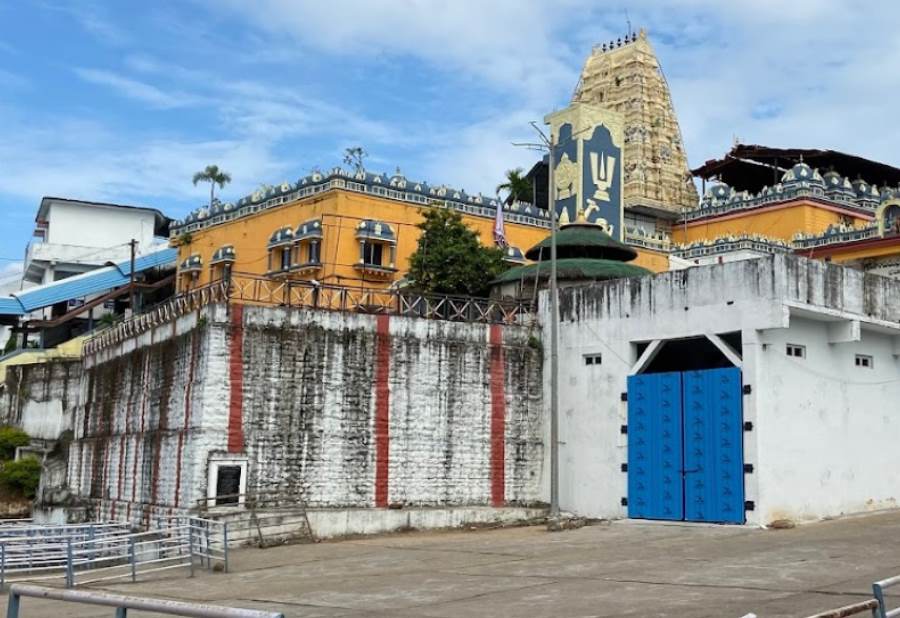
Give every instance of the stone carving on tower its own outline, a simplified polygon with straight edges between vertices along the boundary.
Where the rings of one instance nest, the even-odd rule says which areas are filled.
[[[624,207],[647,206],[678,212],[685,208],[697,208],[698,194],[690,173],[679,127],[667,83],[644,29],[638,34],[632,34],[621,40],[595,47],[585,64],[572,101],[599,106],[619,112],[624,116]]]

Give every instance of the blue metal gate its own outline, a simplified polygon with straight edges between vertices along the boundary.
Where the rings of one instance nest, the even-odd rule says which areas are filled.
[[[628,432],[628,509],[630,517],[652,519],[681,520],[684,516],[684,491],[682,469],[683,456],[682,421],[682,373],[659,373],[632,376],[628,378]]]
[[[744,492],[741,375],[740,370],[735,367],[688,372],[683,375],[684,421],[685,519],[691,521],[734,523],[744,523]]]
[[[636,518],[733,523],[744,523],[743,454],[741,376],[739,368],[728,368],[674,373],[644,374],[628,377],[628,516]]]

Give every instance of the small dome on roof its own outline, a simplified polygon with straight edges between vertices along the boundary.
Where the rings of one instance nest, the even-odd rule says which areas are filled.
[[[504,249],[503,261],[518,264],[522,264],[526,263],[526,259],[524,253],[517,247],[509,246]]]
[[[359,223],[357,227],[356,234],[356,238],[366,238],[391,242],[396,242],[396,237],[392,228],[389,224],[375,220],[367,219]]]
[[[273,232],[270,238],[269,247],[285,244],[290,244],[293,240],[293,231],[291,227],[287,226],[278,229]]]
[[[199,254],[192,254],[182,261],[179,267],[180,271],[186,271],[199,270],[202,266],[202,260]]]
[[[805,182],[813,184],[819,184],[824,185],[824,181],[821,175],[815,170],[805,163],[801,161],[795,165],[782,176],[782,183],[789,184]]]
[[[864,179],[858,178],[852,182],[851,185],[858,199],[872,199],[872,185],[869,185]]]
[[[322,238],[322,224],[320,219],[313,219],[300,224],[294,234],[294,240],[297,241],[308,238]]]
[[[636,259],[637,251],[613,238],[601,226],[591,223],[574,223],[563,226],[557,234],[557,259],[574,258],[603,259],[624,262]],[[550,236],[528,250],[525,255],[529,260],[538,261],[542,259],[549,259],[550,251]]]
[[[233,245],[224,245],[215,251],[212,257],[211,263],[228,262],[235,261],[236,253]]]
[[[707,190],[706,196],[718,201],[723,201],[728,199],[732,195],[733,191],[730,186],[724,183],[718,182],[711,185]]]

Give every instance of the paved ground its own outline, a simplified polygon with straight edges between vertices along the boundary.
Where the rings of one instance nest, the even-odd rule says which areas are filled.
[[[232,574],[203,573],[191,580],[179,572],[168,579],[111,586],[111,590],[128,594],[151,595],[281,611],[289,617],[524,617],[603,617],[652,616],[737,618],[754,611],[760,618],[804,616],[866,598],[872,581],[900,573],[900,512],[811,524],[790,530],[766,531],[743,528],[620,522],[553,534],[538,528],[442,533],[416,533],[350,541],[234,551]],[[111,616],[111,611],[25,599],[21,618]],[[147,614],[129,613],[133,618]]]

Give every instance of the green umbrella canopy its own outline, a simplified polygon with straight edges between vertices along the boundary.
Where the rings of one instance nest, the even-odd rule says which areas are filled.
[[[642,267],[614,260],[590,258],[563,258],[557,260],[557,277],[561,280],[604,280],[643,276],[653,274],[651,271]],[[533,280],[537,275],[542,280],[549,278],[550,272],[549,262],[543,262],[514,267],[501,274],[493,283],[505,283],[523,280]]]
[[[557,234],[557,260],[576,258],[588,258],[621,262],[627,262],[636,259],[638,254],[634,249],[614,239],[598,225],[587,223],[574,223],[562,227]],[[525,255],[530,260],[537,261],[541,259],[548,261],[550,257],[550,248],[551,240],[549,236],[530,249]]]

